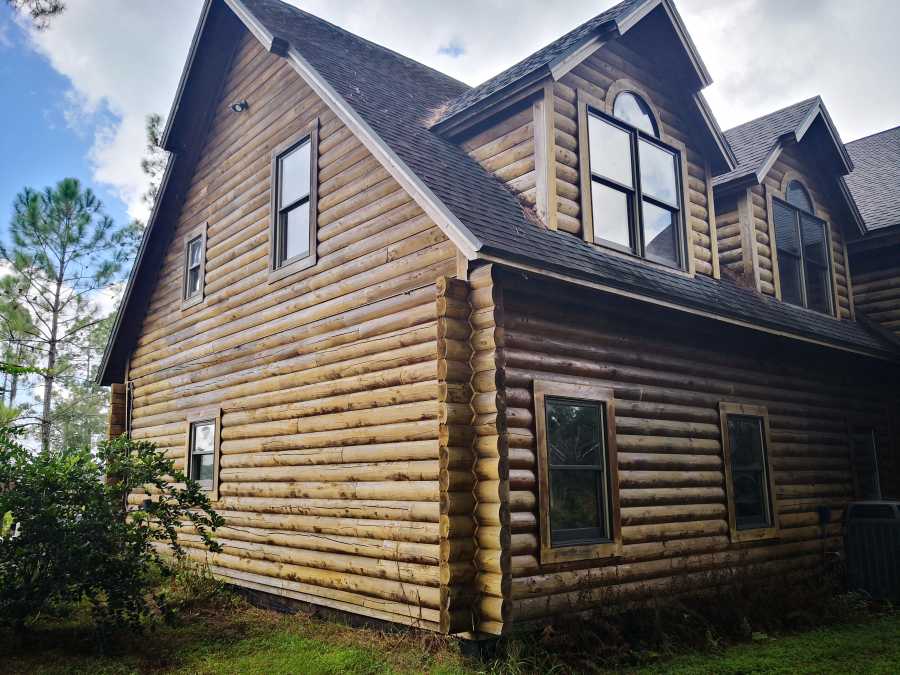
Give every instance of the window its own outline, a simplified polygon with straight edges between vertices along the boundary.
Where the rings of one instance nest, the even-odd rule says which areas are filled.
[[[768,414],[764,407],[726,403],[720,404],[729,519],[732,539],[736,541],[774,537],[777,531],[774,487],[769,452]]]
[[[785,192],[785,201],[773,198],[772,205],[781,293],[783,301],[825,313],[833,313],[831,284],[829,246],[826,223],[814,215],[812,203],[806,190],[798,181],[791,181]]]
[[[587,112],[587,129],[589,152],[591,209],[594,242],[637,255],[673,267],[683,267],[685,259],[681,210],[680,154],[658,140],[658,128],[646,102],[632,92],[622,92],[615,99],[612,118],[590,108]]]
[[[206,233],[205,226],[188,235],[184,250],[184,267],[182,308],[190,307],[202,301],[204,293],[205,261]]]
[[[218,467],[220,428],[220,411],[215,409],[203,411],[192,416],[188,420],[187,448],[186,461],[186,476],[198,482],[203,489],[211,493],[210,498],[217,499],[218,493]]]
[[[541,536],[541,561],[545,563],[584,559],[615,554],[620,546],[612,391],[586,385],[536,381],[534,385],[539,457]]]
[[[315,263],[316,228],[316,201],[315,197],[317,144],[315,125],[303,138],[277,150],[273,155],[272,237],[272,268],[275,278],[280,278],[292,272],[307,268]]]
[[[852,425],[850,432],[851,456],[856,497],[861,500],[881,500],[881,493],[877,454],[877,436],[876,431],[873,427]]]

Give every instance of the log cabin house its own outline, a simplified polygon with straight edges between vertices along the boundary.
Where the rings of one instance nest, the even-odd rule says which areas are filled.
[[[857,308],[865,317],[900,337],[900,126],[850,142],[846,145],[854,164],[854,170],[846,178],[846,182],[859,209],[865,225],[865,232],[848,240],[849,257],[854,287],[854,299]]]
[[[101,382],[112,386],[110,431],[156,442],[207,489],[228,524],[217,532],[224,552],[210,555],[187,529],[182,535],[190,555],[229,583],[260,594],[451,634],[495,636],[532,621],[706,587],[717,573],[745,576],[810,574],[840,542],[841,509],[855,497],[898,495],[896,457],[898,345],[855,319],[844,244],[857,218],[838,180],[853,168],[820,100],[805,103],[770,140],[784,148],[763,163],[720,130],[701,93],[711,79],[671,0],[625,0],[474,89],[277,0],[209,0],[204,8],[163,140],[172,155],[102,366]],[[796,176],[809,203],[797,203],[789,177]]]

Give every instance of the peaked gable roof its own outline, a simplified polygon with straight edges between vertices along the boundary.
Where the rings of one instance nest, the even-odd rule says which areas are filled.
[[[361,139],[466,256],[523,262],[601,281],[604,288],[720,317],[750,327],[788,334],[842,348],[882,355],[893,353],[856,324],[825,317],[810,317],[805,310],[757,297],[755,293],[726,282],[703,278],[684,278],[635,260],[623,260],[581,239],[548,230],[499,182],[459,147],[430,130],[429,122],[435,110],[466,91],[465,84],[277,0],[208,0],[172,112],[168,141],[176,152],[194,135],[181,130],[202,127],[204,96],[191,91],[193,72],[214,69],[209,59],[195,58],[201,49],[212,49],[203,32],[208,15],[221,22],[226,14],[236,17],[272,52],[287,58],[313,89]],[[171,232],[163,231],[177,203],[179,186],[191,164],[178,158],[172,160],[143,241],[101,367],[100,382],[122,381],[126,361],[150,297],[148,289]]]
[[[846,146],[854,163],[854,169],[845,179],[851,193],[860,211],[867,230],[873,231],[900,225],[900,125],[896,127],[847,143]]]

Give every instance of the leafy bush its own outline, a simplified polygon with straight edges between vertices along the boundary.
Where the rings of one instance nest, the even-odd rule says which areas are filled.
[[[18,432],[7,427],[0,428],[0,623],[22,628],[42,615],[65,615],[84,600],[90,604],[95,624],[101,631],[115,625],[137,628],[158,605],[149,594],[155,565],[162,562],[160,550],[170,549],[177,558],[185,555],[176,538],[179,525],[189,520],[210,550],[219,550],[210,533],[224,522],[211,508],[208,498],[196,482],[187,479],[153,444],[122,437],[101,444],[95,457],[87,449],[31,452],[18,443]],[[128,494],[143,486],[153,486],[161,494],[138,508],[128,506]]]

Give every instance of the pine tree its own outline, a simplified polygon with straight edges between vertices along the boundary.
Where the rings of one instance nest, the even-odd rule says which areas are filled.
[[[10,232],[13,248],[0,250],[12,266],[18,294],[31,315],[37,334],[33,340],[42,370],[43,386],[40,441],[44,449],[49,448],[51,436],[51,416],[55,383],[70,365],[72,358],[61,358],[76,348],[84,333],[102,321],[91,301],[92,294],[113,282],[129,252],[129,228],[117,229],[110,218],[103,214],[101,203],[90,189],[84,189],[77,179],[67,178],[40,193],[27,188],[16,197]]]

